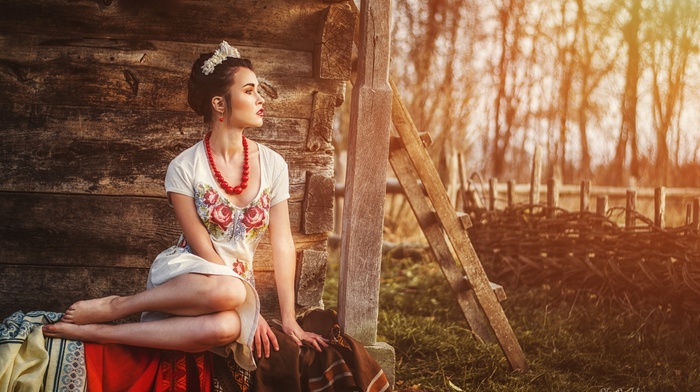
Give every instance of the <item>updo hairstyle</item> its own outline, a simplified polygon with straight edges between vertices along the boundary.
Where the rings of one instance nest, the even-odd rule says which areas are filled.
[[[188,103],[195,113],[203,117],[205,123],[210,123],[213,119],[213,109],[211,103],[213,97],[218,96],[224,97],[228,111],[231,107],[231,99],[228,91],[234,82],[234,76],[240,67],[244,67],[253,71],[253,67],[251,61],[247,59],[228,57],[219,64],[215,66],[214,71],[208,75],[205,75],[202,70],[202,66],[208,59],[212,57],[213,53],[203,53],[194,63],[192,67],[188,83]]]

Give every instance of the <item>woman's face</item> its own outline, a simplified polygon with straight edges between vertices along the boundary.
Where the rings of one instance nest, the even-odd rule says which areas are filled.
[[[258,91],[259,84],[255,73],[251,70],[244,67],[239,68],[234,77],[234,83],[229,89],[231,109],[228,113],[227,122],[229,126],[240,128],[254,127],[258,127],[262,126],[264,113],[263,106],[264,100]]]

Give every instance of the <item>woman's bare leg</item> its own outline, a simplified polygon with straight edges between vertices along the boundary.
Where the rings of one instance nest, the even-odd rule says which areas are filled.
[[[92,324],[82,325],[64,322],[43,326],[43,332],[46,337],[85,341],[105,344],[110,343],[192,352],[201,352],[233,342],[239,337],[241,328],[239,314],[235,311],[226,311],[193,317],[175,317],[149,322],[140,322],[115,325],[107,324]]]
[[[64,322],[81,325],[102,323],[120,319],[129,315],[146,311],[154,311],[163,312],[179,316],[196,316],[235,309],[244,302],[246,294],[244,284],[240,279],[229,276],[192,274],[181,275],[157,287],[129,296],[112,296],[75,302],[66,312],[63,318]]]

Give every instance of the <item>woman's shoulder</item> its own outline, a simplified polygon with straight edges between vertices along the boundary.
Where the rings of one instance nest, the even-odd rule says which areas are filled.
[[[191,164],[195,162],[198,155],[199,155],[203,141],[200,141],[181,152],[170,162],[170,166]]]
[[[269,164],[280,165],[278,164],[286,165],[286,161],[281,154],[267,146],[258,142],[256,142],[258,146],[263,161]]]

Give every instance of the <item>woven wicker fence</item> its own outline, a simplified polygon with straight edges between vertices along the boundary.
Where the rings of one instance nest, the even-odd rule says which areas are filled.
[[[590,291],[601,296],[617,298],[634,305],[669,306],[675,310],[700,315],[700,239],[697,222],[674,228],[660,228],[647,218],[632,211],[626,213],[636,221],[634,227],[620,227],[609,217],[622,209],[611,209],[604,215],[588,212],[570,212],[558,208],[532,204],[509,206],[502,210],[487,210],[483,208],[466,208],[473,222],[469,235],[491,280],[506,285],[525,285],[538,286],[545,284],[565,289]]]

